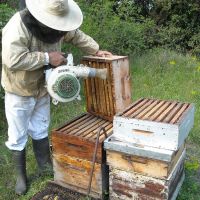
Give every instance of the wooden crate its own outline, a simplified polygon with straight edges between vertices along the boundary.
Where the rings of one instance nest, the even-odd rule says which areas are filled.
[[[121,170],[114,168],[110,168],[110,175],[109,173],[110,181],[109,194],[110,200],[175,200],[177,196],[184,179],[184,156],[181,156],[174,169],[171,173],[167,179],[161,179],[145,176],[139,174]]]
[[[184,142],[194,124],[194,105],[189,103],[183,103],[175,101],[171,101],[152,99],[143,98],[135,102],[130,106],[122,112],[115,115],[113,123],[113,132],[115,137],[122,141],[126,141],[134,143],[138,145],[155,147],[163,149],[178,150],[179,148]]]
[[[54,177],[54,179],[55,183],[64,187],[83,194],[87,194],[88,187],[89,183],[89,179],[92,166],[92,162],[74,157],[68,156],[61,154],[53,154]],[[93,176],[90,193],[90,196],[95,198],[98,199],[104,199],[104,194],[108,194],[109,186],[109,170],[107,165],[105,164],[100,164],[96,163],[95,166]]]
[[[127,56],[121,56],[103,57],[85,56],[82,60],[82,64],[95,68],[108,68],[108,76],[107,80],[102,80],[98,78],[89,78],[85,80],[85,93],[86,99],[87,111],[95,115],[100,116],[111,121],[113,120],[113,116],[117,113],[125,109],[131,102],[130,72],[129,69],[129,61]]]
[[[171,160],[167,162],[162,160],[150,159],[145,156],[145,157],[138,156],[131,154],[123,154],[125,153],[109,150],[106,151],[107,157],[107,163],[110,167],[126,171],[133,172],[146,176],[154,177],[157,178],[162,179],[166,179],[170,174],[173,170],[180,157],[183,153],[183,151],[185,155],[185,145],[182,145],[182,146],[178,151],[173,153],[172,160]]]
[[[52,142],[53,153],[54,155],[58,154],[62,154],[70,156],[88,160],[88,161],[92,161],[94,149],[98,131],[100,127],[104,127],[106,131],[107,136],[111,135],[112,133],[112,123],[109,121],[93,115],[89,113],[85,113],[68,122],[59,128],[52,131],[52,136],[51,134]],[[105,162],[105,153],[103,150],[103,142],[106,138],[102,131],[99,140],[99,144],[98,146],[96,162],[99,163]]]

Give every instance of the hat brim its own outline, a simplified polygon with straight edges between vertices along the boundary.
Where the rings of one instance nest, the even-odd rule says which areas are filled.
[[[31,14],[40,22],[45,25],[53,29],[63,31],[71,31],[76,29],[80,27],[82,23],[83,19],[83,15],[80,8],[79,7],[73,0],[68,0],[68,4],[69,8],[68,12],[64,15],[60,16],[51,14],[46,11],[43,6],[44,2],[43,0],[26,0],[26,5]]]

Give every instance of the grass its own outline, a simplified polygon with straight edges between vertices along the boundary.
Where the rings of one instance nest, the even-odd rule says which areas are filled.
[[[163,49],[157,49],[146,53],[143,55],[134,56],[131,60],[131,66],[130,64],[132,79],[132,97],[133,101],[143,97],[149,97],[170,100],[176,100],[194,103],[196,108],[195,115],[195,122],[194,127],[190,133],[187,142],[187,157],[185,166],[186,176],[184,183],[179,195],[178,200],[200,200],[200,176],[199,169],[200,149],[198,148],[200,143],[200,136],[199,132],[200,128],[200,67],[200,63],[195,56],[183,55]],[[4,143],[7,137],[6,130],[6,124],[2,102],[1,100],[0,113],[1,118],[0,123],[0,172],[1,176],[0,181],[0,200],[28,200],[36,193],[45,187],[45,185],[49,179],[54,179],[51,177],[36,177],[35,173],[37,169],[35,159],[33,155],[31,143],[30,140],[27,146],[27,167],[28,175],[31,180],[27,194],[21,197],[16,196],[13,191],[15,183],[13,179],[14,174],[11,159],[11,155],[9,151],[5,146]],[[82,101],[76,101],[56,106],[52,106],[52,121],[50,130],[56,127],[70,119],[85,111],[85,101],[83,97]]]

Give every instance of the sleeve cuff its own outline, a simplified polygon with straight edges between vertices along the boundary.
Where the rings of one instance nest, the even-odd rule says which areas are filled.
[[[44,53],[45,57],[45,65],[48,65],[49,63],[49,56],[47,52]]]

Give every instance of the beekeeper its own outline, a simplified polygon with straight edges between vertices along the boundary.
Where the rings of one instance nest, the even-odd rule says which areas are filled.
[[[27,8],[16,13],[9,21],[3,29],[2,36],[2,85],[5,91],[5,109],[8,125],[8,139],[5,144],[13,152],[13,161],[16,168],[17,180],[15,190],[16,194],[24,194],[27,189],[26,162],[25,148],[29,135],[31,135],[34,153],[40,170],[42,172],[51,165],[48,136],[48,130],[50,119],[50,99],[45,87],[44,66],[50,64],[55,67],[66,63],[61,50],[61,46],[62,42],[71,43],[82,50],[86,53],[98,56],[110,56],[110,52],[99,50],[99,45],[90,37],[78,29],[82,23],[83,19],[82,13],[78,5],[72,0],[26,0],[26,4]]]

